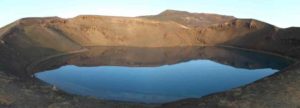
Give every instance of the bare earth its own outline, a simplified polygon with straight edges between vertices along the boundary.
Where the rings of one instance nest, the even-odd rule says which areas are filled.
[[[230,16],[211,14],[195,13],[191,13],[180,11],[168,10],[158,15],[135,17],[121,17],[84,15],[68,19],[64,19],[56,17],[40,18],[24,18],[14,22],[0,29],[0,107],[7,108],[42,108],[46,107],[51,108],[93,108],[97,107],[106,108],[151,108],[155,107],[170,108],[213,108],[217,107],[240,108],[300,108],[300,65],[298,62],[300,58],[300,28],[294,27],[284,29],[253,19],[240,19]],[[33,78],[28,78],[32,72],[27,70],[28,66],[41,60],[46,59],[55,55],[63,55],[81,50],[93,46],[120,46],[148,48],[195,46],[229,46],[257,51],[267,52],[296,60],[295,64],[271,76],[242,87],[196,99],[189,99],[158,105],[120,102],[100,100],[88,97],[72,96],[61,92],[50,86],[44,85]],[[20,76],[26,76],[25,78]]]

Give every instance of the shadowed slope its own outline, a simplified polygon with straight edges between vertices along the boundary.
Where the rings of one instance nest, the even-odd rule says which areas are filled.
[[[3,59],[0,60],[8,69],[15,69],[19,62],[25,66],[29,65],[35,61],[50,57],[54,55],[59,55],[83,49],[88,46],[116,46],[139,47],[166,47],[199,46],[227,46],[244,48],[265,51],[293,57],[299,58],[299,36],[300,32],[298,28],[281,29],[266,23],[252,19],[237,19],[233,17],[213,14],[190,13],[181,11],[168,10],[158,15],[153,16],[131,17],[96,16],[89,15],[81,16],[69,19],[64,19],[56,17],[36,18],[24,18],[19,20],[0,29],[0,55]]]
[[[300,58],[300,29],[295,27],[291,28],[283,29],[252,19],[238,19],[234,17],[210,14],[200,14],[169,10],[158,15],[137,17],[132,18],[126,17],[92,16],[79,16],[75,18],[68,19],[64,19],[56,17],[42,18],[27,18],[21,19],[0,29],[0,71],[22,75],[26,74],[26,67],[31,64],[44,59],[58,55],[68,54],[70,52],[79,51],[83,49],[87,46],[126,46],[147,48],[152,47],[204,46],[227,46],[258,50],[279,54],[298,59]],[[167,104],[161,107],[177,108],[217,107],[299,107],[299,74],[299,63],[275,75],[241,88],[234,89],[230,91],[210,96],[200,99],[190,99]],[[157,58],[146,54],[147,57],[137,57],[140,54],[131,53],[130,50],[119,50],[109,49],[107,53],[102,53],[98,52],[85,55],[76,54],[64,58],[64,56],[59,58],[61,64],[56,64],[55,60],[39,64],[48,66],[53,63],[55,67],[66,64],[86,65],[106,64],[104,62],[94,60],[94,58],[105,59],[109,56],[116,54],[116,58],[110,58],[112,62],[107,64],[116,64],[116,61],[123,60],[123,63],[133,65],[141,65],[140,59],[144,60],[144,64],[153,65],[161,63],[175,63],[181,60],[188,60],[193,58],[210,57],[219,62],[237,67],[248,67],[250,68],[263,67],[263,65],[248,64],[253,61],[249,56],[240,56],[234,53],[228,53],[218,50],[210,50],[214,53],[205,53],[209,49],[204,49],[198,53],[186,53],[183,51],[189,52],[198,51],[196,50],[182,49],[179,48],[174,51],[170,51],[171,55],[165,55],[163,50],[159,50]],[[38,104],[42,101],[47,105],[52,102],[35,97],[51,97],[57,97],[58,95],[51,96],[49,92],[45,92],[43,96],[38,91],[30,92],[24,89],[23,82],[16,87],[14,87],[4,85],[2,88],[10,88],[4,94],[12,95],[17,94],[26,94],[25,99],[17,95],[13,98],[24,100],[29,103],[17,105],[7,106],[8,107],[20,106]],[[78,101],[78,98],[70,97],[72,103],[66,103],[59,98],[55,98],[52,103],[70,106],[74,106],[78,107],[103,105],[108,107],[112,107],[105,102],[88,99],[84,98]],[[233,57],[230,61],[222,59],[223,55]],[[119,107],[124,104],[109,103],[113,106]],[[237,63],[236,59],[241,59],[246,62]],[[260,59],[265,63],[272,63],[268,60]],[[36,93],[36,96],[27,95],[29,93]],[[127,58],[121,54],[128,54]],[[190,57],[184,58],[187,54]],[[131,59],[135,56],[138,59]],[[139,108],[141,106],[132,105]],[[144,54],[148,51],[143,51],[142,50]],[[17,103],[22,101],[16,100]],[[39,100],[33,101],[29,99]]]

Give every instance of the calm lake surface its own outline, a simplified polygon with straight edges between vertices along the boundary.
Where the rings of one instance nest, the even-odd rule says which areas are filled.
[[[122,101],[150,103],[161,103],[174,101],[189,98],[197,98],[214,93],[225,91],[251,83],[255,81],[273,74],[288,66],[292,62],[285,59],[274,56],[258,53],[246,51],[224,48],[182,48],[178,51],[181,48],[163,49],[121,48],[96,48],[86,53],[68,56],[45,63],[43,67],[55,64],[56,68],[48,68],[35,74],[35,77],[49,84],[53,85],[59,89],[68,93],[76,95],[89,96],[95,97],[100,99]]]

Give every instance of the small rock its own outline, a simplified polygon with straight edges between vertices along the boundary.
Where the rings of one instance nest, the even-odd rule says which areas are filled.
[[[252,29],[256,29],[257,27],[257,25],[255,21],[251,21],[249,25],[249,28]]]
[[[14,102],[10,97],[4,96],[0,96],[0,104],[7,105],[9,105],[13,103]]]
[[[57,87],[55,86],[53,86],[52,89],[54,91],[58,91]]]
[[[2,40],[0,40],[1,45],[2,44],[4,44],[6,43]]]

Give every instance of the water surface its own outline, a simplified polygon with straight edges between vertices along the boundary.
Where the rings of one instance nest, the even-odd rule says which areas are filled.
[[[94,52],[90,52],[69,57],[63,61],[50,61],[45,64],[62,63],[61,67],[47,70],[34,74],[37,78],[66,92],[72,94],[95,97],[101,99],[123,101],[151,103],[161,103],[174,101],[189,98],[198,98],[213,93],[221,92],[245,85],[270,75],[287,66],[290,61],[274,56],[246,51],[222,48],[193,48],[189,50],[186,48],[181,49],[184,52],[176,51],[181,48],[167,49],[160,49],[122,48],[122,50],[113,48],[107,49],[101,52],[100,48]],[[171,52],[180,52],[177,55]],[[109,56],[105,55],[110,51]],[[152,58],[156,56],[160,59]]]

